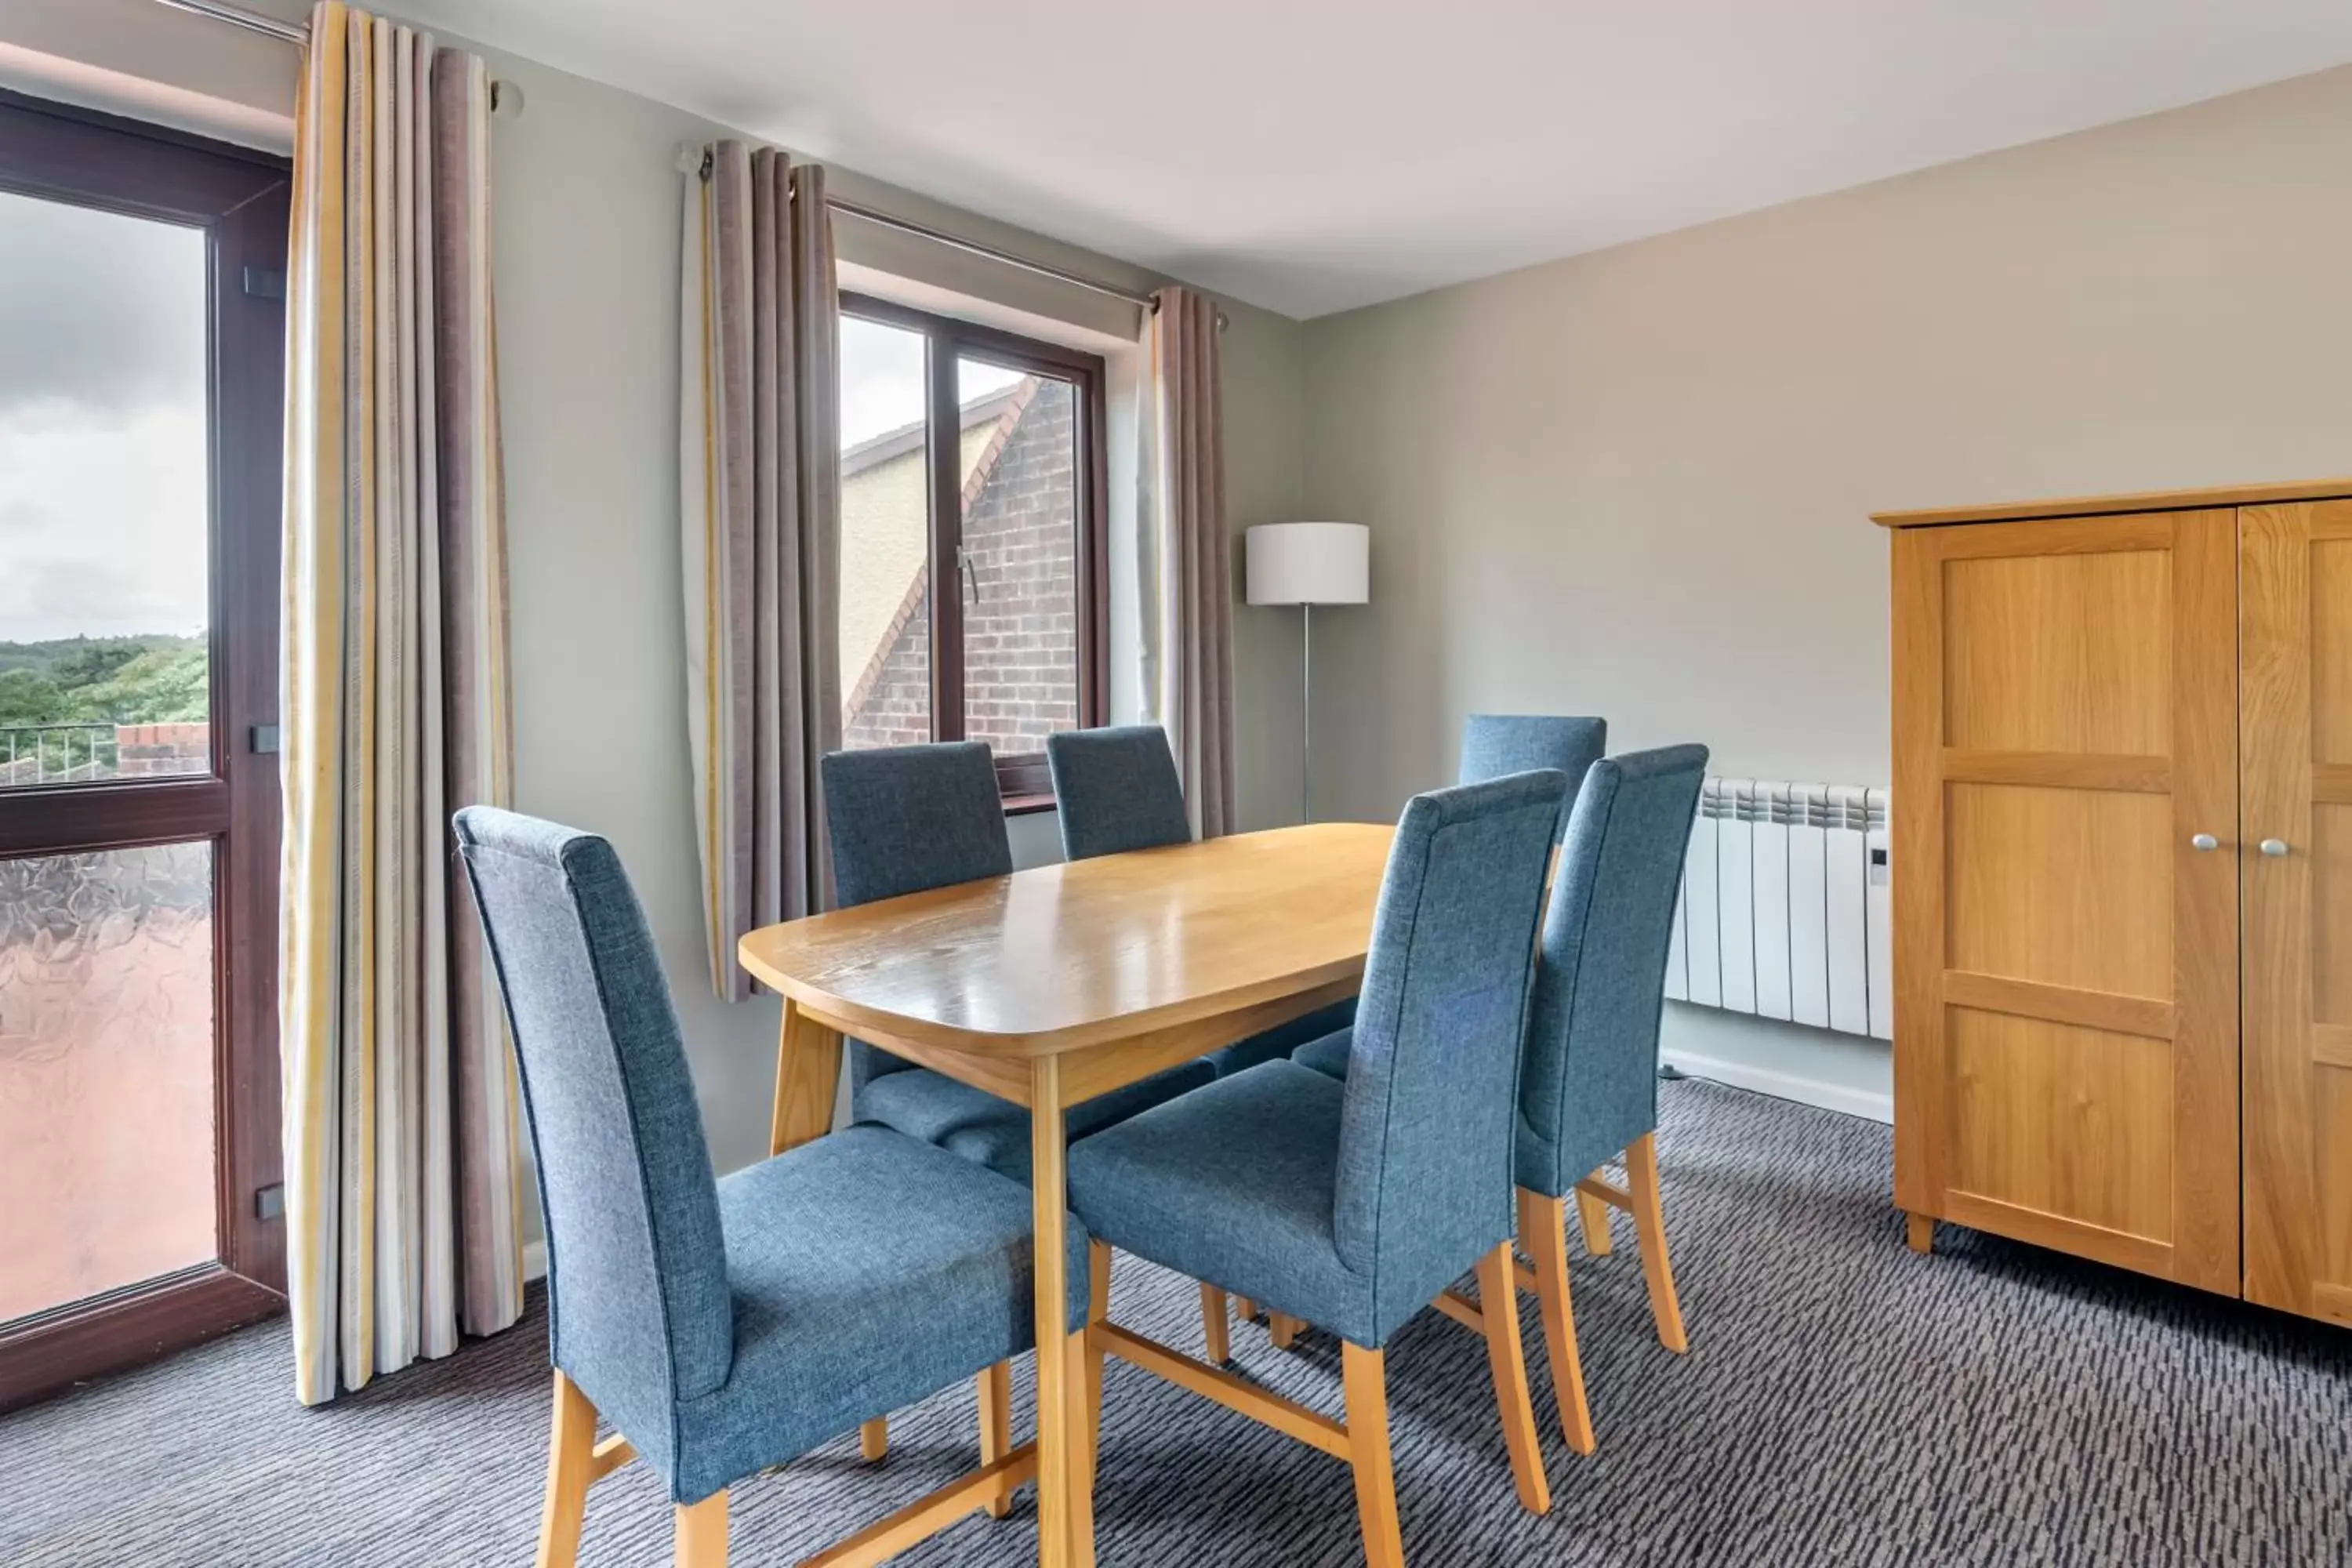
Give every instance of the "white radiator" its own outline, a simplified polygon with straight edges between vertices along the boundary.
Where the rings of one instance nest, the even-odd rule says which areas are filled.
[[[1668,998],[1885,1039],[1892,1039],[1892,927],[1889,878],[1888,795],[1883,788],[1707,778],[1693,829],[1667,968],[1665,993]]]

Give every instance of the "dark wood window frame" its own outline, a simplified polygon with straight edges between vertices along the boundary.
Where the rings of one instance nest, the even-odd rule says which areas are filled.
[[[926,447],[930,533],[929,558],[934,591],[929,595],[932,739],[956,741],[966,735],[962,596],[935,589],[953,580],[962,529],[959,360],[969,359],[1069,383],[1074,388],[1075,468],[1079,479],[1075,504],[1078,726],[1096,727],[1108,722],[1108,586],[1106,373],[1101,356],[859,294],[843,292],[838,305],[843,314],[919,333],[927,343]],[[1055,803],[1043,752],[996,756],[1000,790],[1009,813],[1051,809]]]
[[[195,227],[206,234],[211,550],[210,658],[212,768],[208,775],[0,791],[0,857],[100,851],[201,838],[215,843],[215,1195],[219,1247],[214,1260],[0,1327],[0,1410],[282,1310],[286,1273],[284,1224],[261,1201],[282,1180],[277,1005],[278,780],[273,751],[277,713],[285,275],[291,186],[286,159],[0,90],[0,191]]]

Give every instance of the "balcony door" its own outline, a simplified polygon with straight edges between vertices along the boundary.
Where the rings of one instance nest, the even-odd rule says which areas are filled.
[[[275,1011],[277,796],[275,750],[283,297],[289,185],[283,162],[0,93],[0,1409],[278,1310],[283,1291]]]

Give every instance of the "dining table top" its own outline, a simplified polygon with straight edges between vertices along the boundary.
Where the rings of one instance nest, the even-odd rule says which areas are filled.
[[[1372,915],[1394,828],[1381,825],[1326,822],[1044,866],[866,904],[752,931],[740,940],[738,957],[749,973],[793,1001],[844,1026],[868,1026],[898,1040],[981,1056],[1034,1058],[1076,1051],[1150,1030],[1184,1026],[1360,976],[1369,945]]]

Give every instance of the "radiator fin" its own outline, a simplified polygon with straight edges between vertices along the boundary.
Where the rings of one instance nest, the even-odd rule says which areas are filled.
[[[1672,999],[1885,1039],[1892,1038],[1892,934],[1889,795],[1883,787],[1710,778],[1705,784],[1692,833],[1667,964],[1665,994]]]

